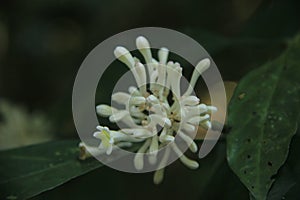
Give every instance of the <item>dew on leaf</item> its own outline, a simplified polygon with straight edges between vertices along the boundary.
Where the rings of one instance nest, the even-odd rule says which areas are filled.
[[[267,165],[268,163],[268,166],[272,167],[272,165],[273,165],[271,161],[268,161]]]
[[[264,140],[263,143],[264,144],[268,143]]]

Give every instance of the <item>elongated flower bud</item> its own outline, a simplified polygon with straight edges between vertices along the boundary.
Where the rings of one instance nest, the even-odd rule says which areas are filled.
[[[183,154],[179,148],[178,148],[176,144],[172,144],[172,148],[176,154],[180,157],[181,162],[187,166],[188,167],[192,169],[196,169],[200,166],[199,165],[196,161],[191,160],[184,155]]]
[[[155,173],[153,179],[153,180],[155,184],[159,184],[163,181],[164,173],[164,168],[165,170],[164,166],[166,165],[170,155],[170,148],[167,147],[164,154],[163,158],[162,158],[160,163],[159,164],[158,169]]]
[[[145,37],[141,36],[139,36],[136,40],[136,45],[139,50],[144,57],[146,61],[147,65],[149,63],[152,63],[152,56],[149,42],[148,41]]]
[[[134,105],[138,105],[143,104],[147,101],[146,100],[144,97],[132,97],[130,100],[130,104]]]
[[[197,145],[196,144],[193,140],[193,139],[183,133],[184,132],[179,131],[178,134],[189,146],[190,150],[194,153],[196,153],[198,149]]]
[[[112,100],[120,104],[125,104],[129,101],[130,97],[131,96],[127,93],[122,92],[118,92],[116,93],[115,93],[111,96]]]
[[[162,48],[158,51],[158,55],[160,63],[164,65],[167,63],[167,62],[169,51],[168,49],[163,47],[164,48]]]
[[[112,115],[112,109],[111,107],[107,105],[101,104],[102,105],[98,105],[96,108],[97,113],[102,116],[104,117],[108,117]]]
[[[138,151],[135,156],[134,159],[134,165],[137,170],[142,170],[144,166],[144,154],[146,150],[149,146],[151,141],[151,139],[148,139],[142,146]]]
[[[200,99],[195,96],[190,96],[183,98],[181,104],[184,105],[188,105],[190,106],[199,104],[200,100]]]
[[[125,48],[121,46],[115,48],[114,53],[115,57],[125,64],[131,69],[131,68],[135,66],[134,65],[135,62],[130,52]]]
[[[187,96],[191,94],[199,77],[203,72],[209,68],[210,64],[210,60],[208,58],[204,58],[206,59],[201,60],[196,66],[193,72],[189,87],[185,94],[182,96]]]

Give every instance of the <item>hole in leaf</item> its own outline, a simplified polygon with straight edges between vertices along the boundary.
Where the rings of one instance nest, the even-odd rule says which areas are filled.
[[[272,165],[273,165],[271,161],[268,161],[267,165],[268,163],[268,166],[272,167]]]
[[[247,142],[250,143],[251,141],[250,137],[249,139],[248,137]]]
[[[251,186],[252,189],[254,189],[254,186]]]
[[[247,172],[248,171],[244,170],[244,174],[247,174]]]
[[[268,143],[264,140],[263,143],[264,144]]]
[[[247,155],[247,158],[250,159],[252,157],[249,155]]]

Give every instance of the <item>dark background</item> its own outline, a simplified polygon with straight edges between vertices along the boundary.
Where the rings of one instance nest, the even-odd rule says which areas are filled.
[[[42,1],[36,0],[20,1],[0,1],[0,97],[15,103],[24,105],[31,110],[40,110],[46,113],[50,120],[55,122],[55,128],[60,137],[66,137],[75,134],[71,113],[71,95],[73,82],[77,71],[85,56],[98,44],[110,36],[131,28],[150,26],[166,27],[180,31],[194,38],[208,50],[219,68],[225,80],[237,81],[251,69],[277,56],[284,48],[284,40],[294,35],[299,29],[300,10],[299,0],[277,0],[273,1],[255,0],[239,0],[223,1],[219,0],[205,1],[181,1],[177,0],[169,1],[122,1],[94,0],[86,1],[46,0]]]
[[[92,0],[86,1],[72,0],[30,0],[26,1],[18,0],[0,0],[0,100],[4,99],[15,105],[22,105],[31,113],[35,111],[41,112],[52,123],[53,137],[58,138],[73,138],[77,136],[73,123],[71,107],[71,98],[73,83],[77,72],[83,60],[94,47],[107,38],[122,31],[138,27],[153,26],[169,28],[182,32],[196,39],[211,55],[220,70],[224,80],[237,81],[250,70],[278,56],[286,48],[286,41],[298,33],[300,25],[300,3],[296,0],[215,0],[208,1],[200,0],[178,0],[166,1],[150,0],[144,1],[133,0],[129,1],[121,0]],[[121,181],[131,175],[122,175]],[[150,177],[146,179],[152,184]]]

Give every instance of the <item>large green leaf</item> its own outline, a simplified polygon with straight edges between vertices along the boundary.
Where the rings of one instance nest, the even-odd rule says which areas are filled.
[[[73,178],[88,172],[101,166],[102,164],[98,161],[94,159],[89,159],[85,161],[78,160],[79,150],[78,146],[79,140],[69,140],[67,141],[58,141],[39,144],[0,152],[0,199],[26,199],[42,192],[53,188],[66,182]]]
[[[287,158],[290,142],[297,129],[297,119],[299,115],[300,96],[300,85],[299,81],[300,67],[300,37],[297,37],[290,45],[288,49],[278,58],[251,72],[241,80],[233,96],[229,106],[228,125],[232,127],[231,131],[227,139],[227,158],[230,166],[244,184],[255,198],[260,200],[266,199],[268,192],[274,181],[274,176]]]

